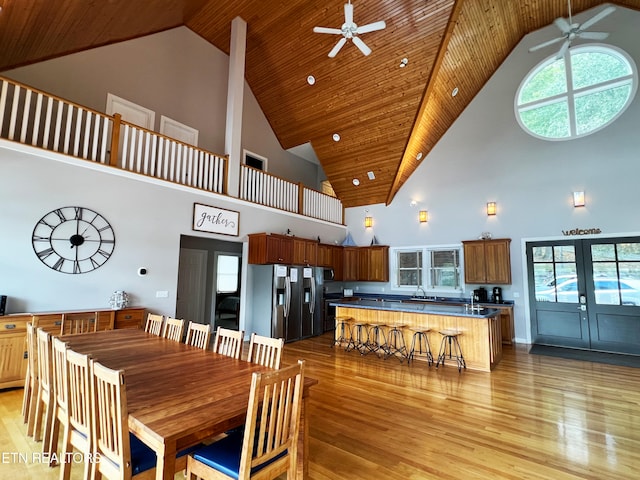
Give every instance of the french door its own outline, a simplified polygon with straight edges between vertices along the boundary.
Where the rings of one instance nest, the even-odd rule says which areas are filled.
[[[640,354],[640,237],[529,242],[526,247],[529,282],[530,313],[533,343],[623,353]]]

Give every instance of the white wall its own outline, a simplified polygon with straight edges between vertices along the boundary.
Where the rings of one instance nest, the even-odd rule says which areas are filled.
[[[595,134],[572,141],[550,142],[533,138],[520,128],[514,116],[514,97],[520,82],[531,69],[549,55],[555,53],[555,47],[529,54],[527,48],[559,35],[556,26],[549,26],[524,38],[397,194],[391,204],[367,206],[375,225],[369,232],[364,229],[365,208],[347,208],[346,223],[357,244],[368,245],[374,233],[379,243],[395,246],[453,244],[478,237],[484,231],[490,231],[494,238],[512,238],[511,256],[513,284],[503,290],[505,298],[515,300],[516,336],[521,342],[530,339],[526,284],[523,272],[524,253],[523,240],[536,237],[555,238],[562,236],[562,230],[598,227],[606,236],[623,235],[640,231],[637,192],[640,174],[638,126],[640,122],[640,102],[637,97],[627,111],[613,124]],[[640,65],[640,44],[637,40],[637,26],[640,22],[640,13],[618,7],[614,13],[597,24],[596,30],[612,32],[607,42],[625,49]],[[571,192],[586,191],[586,207],[577,209],[572,206]],[[496,217],[487,217],[485,208],[488,201],[497,201],[498,211]],[[429,210],[428,224],[419,224],[417,217],[420,209]],[[369,285],[362,288],[379,292],[382,287],[390,292],[390,285]],[[600,7],[576,17],[578,22],[587,19]],[[417,207],[410,207],[411,199],[418,202]],[[467,293],[475,287],[467,285]]]

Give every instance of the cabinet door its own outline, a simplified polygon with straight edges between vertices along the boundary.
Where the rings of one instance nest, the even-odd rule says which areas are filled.
[[[325,267],[332,267],[333,263],[333,246],[324,244],[318,244],[317,249],[317,262],[318,266]]]
[[[142,308],[126,308],[115,312],[115,329],[131,328],[135,328],[139,329],[144,328],[144,325],[146,309]]]
[[[266,249],[267,263],[277,264],[278,263],[289,264],[293,262],[293,243],[291,238],[274,235],[266,235],[267,244]]]
[[[298,238],[293,238],[292,245],[293,243],[293,264],[297,265],[312,266],[317,266],[317,259],[318,245],[316,241]]]
[[[26,321],[15,319],[0,321],[0,388],[18,387],[23,385],[26,373],[27,362],[26,355]]]
[[[364,281],[370,281],[370,273],[369,269],[370,261],[370,250],[366,247],[359,247],[358,250],[358,276],[357,280]]]
[[[343,266],[344,262],[343,253],[343,247],[339,246],[332,246],[332,261],[330,267],[333,268],[334,274],[334,279],[337,281],[342,281],[344,278],[344,271]]]
[[[389,271],[388,250],[388,246],[372,246],[368,247],[369,255],[369,266],[368,279],[371,281],[378,281],[385,282],[389,280]]]
[[[477,242],[463,242],[464,252],[465,283],[470,284],[482,284],[486,283],[485,249],[484,241]]]
[[[510,240],[506,239],[495,240],[487,241],[485,245],[485,256],[486,282],[493,284],[511,284],[510,253]]]
[[[359,262],[358,247],[343,247],[343,281],[356,281],[359,279],[358,270],[359,266]]]

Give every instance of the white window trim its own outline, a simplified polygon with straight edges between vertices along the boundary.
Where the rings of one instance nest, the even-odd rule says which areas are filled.
[[[427,295],[460,293],[464,293],[465,289],[464,278],[464,261],[462,244],[445,244],[441,245],[426,245],[395,247],[390,247],[389,251],[390,273],[390,288],[398,292],[414,294],[418,288],[414,286],[402,286],[398,285],[398,277],[397,252],[410,252],[421,251],[423,260],[422,271],[422,287]],[[431,259],[430,252],[436,250],[453,250],[455,249],[459,251],[460,273],[460,284],[459,288],[454,288],[432,287],[428,285]]]
[[[243,149],[243,153],[242,162],[245,166],[246,164],[246,159],[247,155],[257,159],[262,160],[263,164],[263,168],[262,171],[264,172],[268,172],[268,158],[245,149]]]

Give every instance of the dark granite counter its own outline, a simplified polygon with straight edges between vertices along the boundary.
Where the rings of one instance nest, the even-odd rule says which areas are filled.
[[[382,301],[361,299],[348,301],[340,300],[333,301],[329,304],[339,307],[357,308],[378,310],[393,311],[438,315],[444,315],[460,317],[487,318],[493,317],[499,314],[498,310],[484,307],[472,310],[468,306],[462,305],[450,305],[426,302],[420,302]]]

